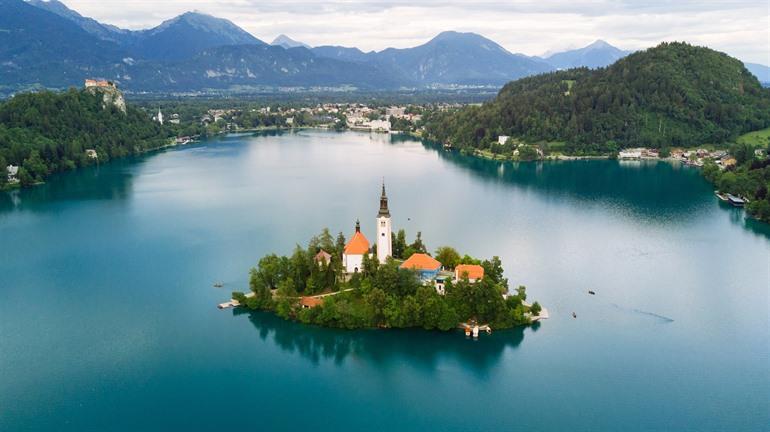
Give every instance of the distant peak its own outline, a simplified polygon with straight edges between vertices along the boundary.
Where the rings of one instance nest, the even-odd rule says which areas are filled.
[[[481,36],[475,33],[468,32],[448,31],[443,31],[433,38],[433,40],[453,39],[468,38],[480,38]]]
[[[281,46],[285,48],[289,48],[300,47],[310,48],[310,46],[304,43],[294,40],[286,35],[284,34],[279,34],[270,44],[276,46]]]
[[[177,19],[181,19],[204,20],[215,20],[228,21],[221,18],[218,18],[208,14],[202,12],[197,10],[188,11],[178,16]]]
[[[600,39],[599,39],[584,48],[589,49],[617,49],[617,48],[605,41]]]

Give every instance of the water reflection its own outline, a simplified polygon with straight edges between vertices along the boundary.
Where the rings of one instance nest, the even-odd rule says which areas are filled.
[[[522,343],[526,329],[522,327],[495,332],[491,335],[483,335],[477,340],[469,340],[460,332],[435,332],[416,329],[402,330],[368,330],[348,331],[309,326],[284,320],[270,313],[234,309],[233,315],[246,315],[257,330],[262,341],[270,338],[275,345],[288,352],[295,353],[316,365],[323,361],[330,361],[340,366],[348,357],[361,358],[375,363],[380,367],[397,366],[406,361],[412,366],[425,370],[436,370],[440,360],[452,360],[466,364],[478,373],[483,374],[498,362],[506,348],[515,349]],[[537,331],[539,322],[528,330]]]
[[[132,166],[138,162],[147,159],[148,155],[117,160],[102,166],[94,166],[80,169],[76,172],[70,172],[54,174],[43,185],[5,193],[0,193],[0,212],[17,209],[37,211],[47,207],[56,202],[71,201],[106,200],[119,202],[128,199],[132,194],[132,185],[134,178]]]
[[[610,204],[619,204],[637,217],[650,218],[692,217],[692,212],[708,204],[703,198],[711,195],[711,188],[694,169],[659,161],[640,161],[614,162],[603,160],[530,162],[508,162],[494,161],[463,155],[455,151],[445,151],[435,143],[423,139],[422,144],[425,149],[436,152],[440,158],[468,171],[477,177],[487,181],[514,185],[522,189],[543,192],[550,198],[557,197]],[[392,135],[391,142],[395,144],[406,142],[414,139],[407,136]]]

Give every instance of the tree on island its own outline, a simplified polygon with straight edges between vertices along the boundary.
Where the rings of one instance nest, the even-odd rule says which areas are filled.
[[[393,257],[397,259],[405,259],[405,252],[407,247],[406,238],[406,234],[404,229],[400,229],[397,233],[391,233],[392,241],[392,249]]]
[[[291,257],[280,257],[274,254],[264,256],[250,273],[250,288],[256,295],[247,298],[241,293],[234,293],[233,298],[240,301],[251,309],[271,310],[281,317],[324,326],[347,328],[388,327],[421,327],[427,329],[449,330],[462,321],[473,320],[488,323],[495,328],[505,328],[529,323],[528,308],[521,302],[526,298],[525,287],[519,287],[516,294],[506,298],[502,295],[508,292],[508,281],[503,276],[502,263],[498,257],[481,261],[466,256],[462,260],[481,262],[486,276],[473,284],[465,277],[454,283],[448,279],[445,288],[446,295],[440,295],[431,284],[425,285],[415,271],[400,268],[399,262],[390,257],[383,265],[373,256],[365,255],[361,271],[345,277],[335,249],[330,263],[316,262],[315,257],[320,247],[332,243],[330,235],[325,231],[308,243],[308,248],[295,247]],[[299,306],[299,297],[322,293],[339,293],[323,297],[322,305],[306,308]],[[438,250],[456,261],[461,254],[449,247],[443,247]],[[408,249],[414,246],[426,250],[419,233],[417,239]]]
[[[0,188],[1,188],[6,185],[8,173],[7,172],[7,163],[5,158],[0,154]]]
[[[454,248],[447,246],[442,246],[437,249],[435,253],[435,259],[442,263],[445,268],[449,269],[453,269],[460,264],[461,258],[458,252]]]

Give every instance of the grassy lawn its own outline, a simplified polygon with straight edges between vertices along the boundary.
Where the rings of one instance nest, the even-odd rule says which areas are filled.
[[[745,143],[750,145],[755,148],[760,147],[766,147],[770,142],[770,127],[762,130],[751,132],[738,137],[736,141],[741,144]]]
[[[488,150],[480,150],[476,149],[475,151],[476,155],[481,157],[484,158],[492,160],[506,160],[506,156],[501,154],[495,154]]]

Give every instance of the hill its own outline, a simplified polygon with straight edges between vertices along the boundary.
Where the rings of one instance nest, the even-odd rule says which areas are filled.
[[[307,49],[285,36],[280,36],[273,42],[289,51],[300,49],[298,53],[286,54],[275,50],[253,48],[267,45],[230,21],[196,12],[189,12],[171,19],[152,29],[137,31],[125,30],[81,15],[57,0],[0,0],[0,96],[40,87],[58,89],[81,85],[84,78],[99,77],[112,80],[128,91],[176,92],[215,91],[273,91],[280,86],[341,87],[363,89],[419,88],[469,86],[499,87],[511,80],[575,66],[596,67],[605,66],[626,53],[600,40],[584,48],[553,55],[545,59],[512,53],[491,40],[474,33],[445,32],[417,47],[366,52],[353,48],[326,46]],[[749,64],[749,68],[762,80],[768,75],[767,68]],[[200,57],[206,62],[205,68],[195,60]]]
[[[83,16],[77,12],[69,8],[64,4],[57,0],[26,0],[29,4],[39,8],[48,11],[73,22],[85,31],[102,40],[108,41],[124,45],[128,45],[134,40],[136,32],[126,30],[107,24],[103,24],[91,18]]]
[[[205,49],[225,45],[262,44],[264,43],[228,20],[218,18],[198,12],[188,12],[166,21],[152,29],[136,31],[126,30],[83,16],[57,0],[27,0],[28,4],[64,18],[99,40],[115,43],[130,52],[134,58],[149,60],[177,60],[189,58]],[[29,23],[34,26],[35,20]]]
[[[153,64],[137,65],[130,80],[143,90],[158,91],[200,89],[239,89],[244,91],[276,86],[303,87],[353,87],[363,89],[393,89],[409,81],[373,65],[349,63],[338,60],[316,57],[311,51],[301,47],[289,49],[268,45],[231,45],[207,49],[187,60],[163,65],[161,69]]]
[[[352,48],[340,46],[319,46],[311,49],[312,52],[319,57],[330,58],[350,62],[355,62],[359,63],[366,62],[373,58],[377,54],[374,52],[365,53],[357,48]]]
[[[598,40],[587,46],[579,49],[566,51],[554,54],[544,58],[544,61],[552,66],[556,69],[567,69],[579,67],[596,68],[607,66],[628,55],[629,53],[613,46],[602,40]]]
[[[60,16],[30,5],[20,0],[0,0],[0,85],[13,85],[17,87],[40,85],[60,87],[83,82],[84,75],[114,76],[126,69],[122,59],[128,56],[127,52],[115,44],[95,37],[70,21]]]
[[[152,121],[146,113],[129,105],[105,103],[105,100],[122,100],[122,98],[104,98],[103,90],[71,90],[63,93],[45,92],[20,94],[0,105],[0,166],[4,167],[8,164],[20,166],[19,178],[24,186],[44,180],[50,174],[92,164],[93,160],[86,155],[86,149],[95,149],[101,162],[159,147],[167,143],[167,133],[160,125]],[[114,93],[118,90],[107,90]]]
[[[158,27],[138,33],[137,41],[131,46],[131,51],[141,58],[153,60],[162,60],[171,61],[187,59],[209,48],[231,45],[264,45],[266,44],[239,27],[227,20],[195,12],[189,12],[162,23]]]
[[[361,60],[391,69],[415,82],[424,86],[437,85],[501,85],[505,82],[525,76],[550,71],[550,66],[538,60],[519,54],[512,54],[496,43],[477,34],[453,32],[449,31],[441,33],[426,43],[417,47],[401,49],[389,48],[380,52],[366,54]],[[359,56],[355,51],[336,49],[327,52],[352,60]]]
[[[512,136],[529,142],[544,141],[565,141],[568,151],[575,153],[592,153],[613,151],[621,147],[645,146],[649,147],[692,146],[708,143],[722,143],[735,138],[740,134],[770,126],[770,90],[762,88],[756,78],[737,60],[719,52],[682,43],[664,43],[654,48],[634,53],[603,69],[575,69],[526,78],[506,84],[494,100],[480,107],[471,107],[452,113],[435,115],[427,124],[428,133],[433,137],[458,147],[490,148],[500,135]]]
[[[294,40],[283,34],[281,34],[274,39],[269,45],[280,46],[286,49],[299,47],[303,47],[311,50],[310,46],[301,42]]]

